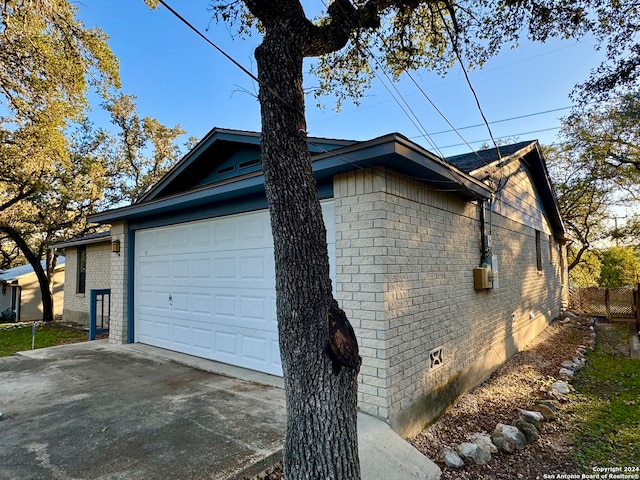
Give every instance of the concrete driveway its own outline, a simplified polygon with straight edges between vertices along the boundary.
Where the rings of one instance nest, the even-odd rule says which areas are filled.
[[[148,355],[125,347],[110,347],[105,340],[39,350],[12,357],[0,358],[0,411],[3,415],[0,425],[0,479],[221,479],[243,478],[260,470],[260,461],[280,453],[285,427],[284,392],[280,389],[254,382],[244,381],[188,367],[170,360]]]
[[[0,480],[31,479],[138,479],[151,480],[188,479],[243,480],[254,476],[280,460],[285,428],[285,401],[281,378],[138,344],[115,347],[104,340],[35,350],[0,359],[0,475]],[[359,454],[363,480],[438,480],[440,469],[395,433],[380,419],[359,412],[358,417]]]

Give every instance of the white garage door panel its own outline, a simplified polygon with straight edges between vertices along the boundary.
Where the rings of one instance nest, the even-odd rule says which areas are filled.
[[[135,238],[134,329],[135,341],[279,375],[283,374],[278,347],[273,250],[268,212],[261,211],[216,219],[138,231]],[[324,202],[323,206],[331,263],[331,277],[335,278],[334,210],[332,202]]]

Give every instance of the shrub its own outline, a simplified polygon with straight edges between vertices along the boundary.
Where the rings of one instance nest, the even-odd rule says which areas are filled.
[[[5,323],[16,322],[16,312],[11,309],[12,308],[7,308],[7,309],[1,312],[0,315],[0,321],[1,323]]]

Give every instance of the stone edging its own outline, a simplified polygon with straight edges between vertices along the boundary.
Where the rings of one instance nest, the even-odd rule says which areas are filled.
[[[30,329],[34,324],[37,326],[41,326],[46,324],[46,322],[42,321],[37,321],[35,322],[23,322],[17,323],[2,327],[0,327],[0,331],[5,331],[29,327]]]
[[[498,452],[509,453],[526,448],[527,443],[535,442],[539,438],[543,423],[555,419],[559,407],[558,402],[565,403],[569,401],[568,394],[575,390],[570,383],[575,373],[587,363],[586,355],[587,349],[592,349],[595,343],[595,319],[592,318],[590,328],[591,332],[588,346],[579,345],[572,359],[563,361],[559,368],[557,380],[548,389],[542,386],[541,391],[547,398],[539,401],[532,410],[520,409],[520,416],[512,425],[504,423],[498,423],[491,435],[485,432],[468,434],[469,442],[463,442],[454,448],[446,447],[441,450],[440,457],[447,467],[456,469],[462,468],[467,464],[484,464],[490,461],[493,454]],[[564,323],[578,316],[568,312],[564,316]]]

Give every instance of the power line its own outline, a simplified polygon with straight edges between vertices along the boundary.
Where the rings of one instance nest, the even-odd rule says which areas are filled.
[[[297,108],[293,106],[283,98],[271,87],[261,80],[224,50],[202,33],[185,18],[163,0],[157,0],[183,23],[190,29],[212,46],[220,53],[253,80],[266,89],[278,100],[285,106],[290,109],[303,115],[304,117],[305,114]]]
[[[490,137],[495,147],[498,156],[501,160],[502,156],[499,147],[494,137],[487,119],[482,108],[477,94],[471,82],[467,69],[464,64],[462,55],[458,47],[457,27],[454,35],[445,19],[441,9],[437,10],[442,21],[443,26],[447,33],[452,44],[453,50],[459,62],[465,78],[471,92],[475,100],[476,105],[486,127]],[[453,6],[454,5],[446,4],[451,20],[455,27],[457,22],[455,17],[456,13]]]
[[[388,75],[380,65],[376,56],[367,48],[364,57],[370,57],[375,61],[379,68],[387,78],[400,97],[422,128],[424,132],[423,138],[426,138],[438,153],[440,157],[444,159],[444,154],[430,136],[418,118],[409,105],[407,101],[395,85],[395,82],[389,79]],[[472,152],[476,154],[482,163],[485,163],[484,159],[467,143],[465,139],[460,133],[456,131],[453,125],[439,108],[435,104],[415,80],[412,76],[409,71],[405,72],[436,111],[452,128],[465,143]],[[469,81],[469,85],[480,109],[480,105],[474,90]],[[377,29],[375,33],[381,41],[385,42]],[[325,0],[321,0],[326,9],[328,7]],[[410,121],[417,127],[416,123],[409,117]],[[362,53],[357,44],[353,45]],[[386,89],[389,91],[388,87],[382,82]],[[480,112],[484,119],[484,113],[480,110]],[[499,150],[496,144],[496,148],[499,155]],[[457,175],[452,169],[452,174]],[[405,115],[406,111],[401,107]],[[491,131],[487,124],[490,135]],[[391,96],[398,102],[393,95]],[[345,31],[346,34],[350,33]]]
[[[516,134],[508,135],[500,137],[497,137],[497,139],[501,139],[508,138],[521,135],[525,135],[555,130],[562,128],[558,126],[559,127],[554,127],[543,129],[517,133]],[[451,148],[466,145],[463,143],[456,144],[440,147],[444,149],[447,148]],[[480,140],[471,141],[470,143],[478,143],[491,141],[491,139],[484,139]]]
[[[436,111],[445,121],[451,128],[449,131],[455,132],[468,147],[470,150],[477,154],[473,148],[459,132],[443,113],[435,104],[422,88],[415,80],[411,74],[408,71],[407,74],[412,81],[422,94],[428,101]],[[440,150],[440,154],[443,158],[444,156]]]
[[[526,118],[570,109],[573,107],[567,106],[543,111],[526,114],[493,121],[489,122],[490,125]],[[463,130],[485,126],[484,122],[479,124],[476,124],[462,127],[458,127],[457,130]],[[453,128],[432,133],[432,136],[448,133],[454,132]]]

